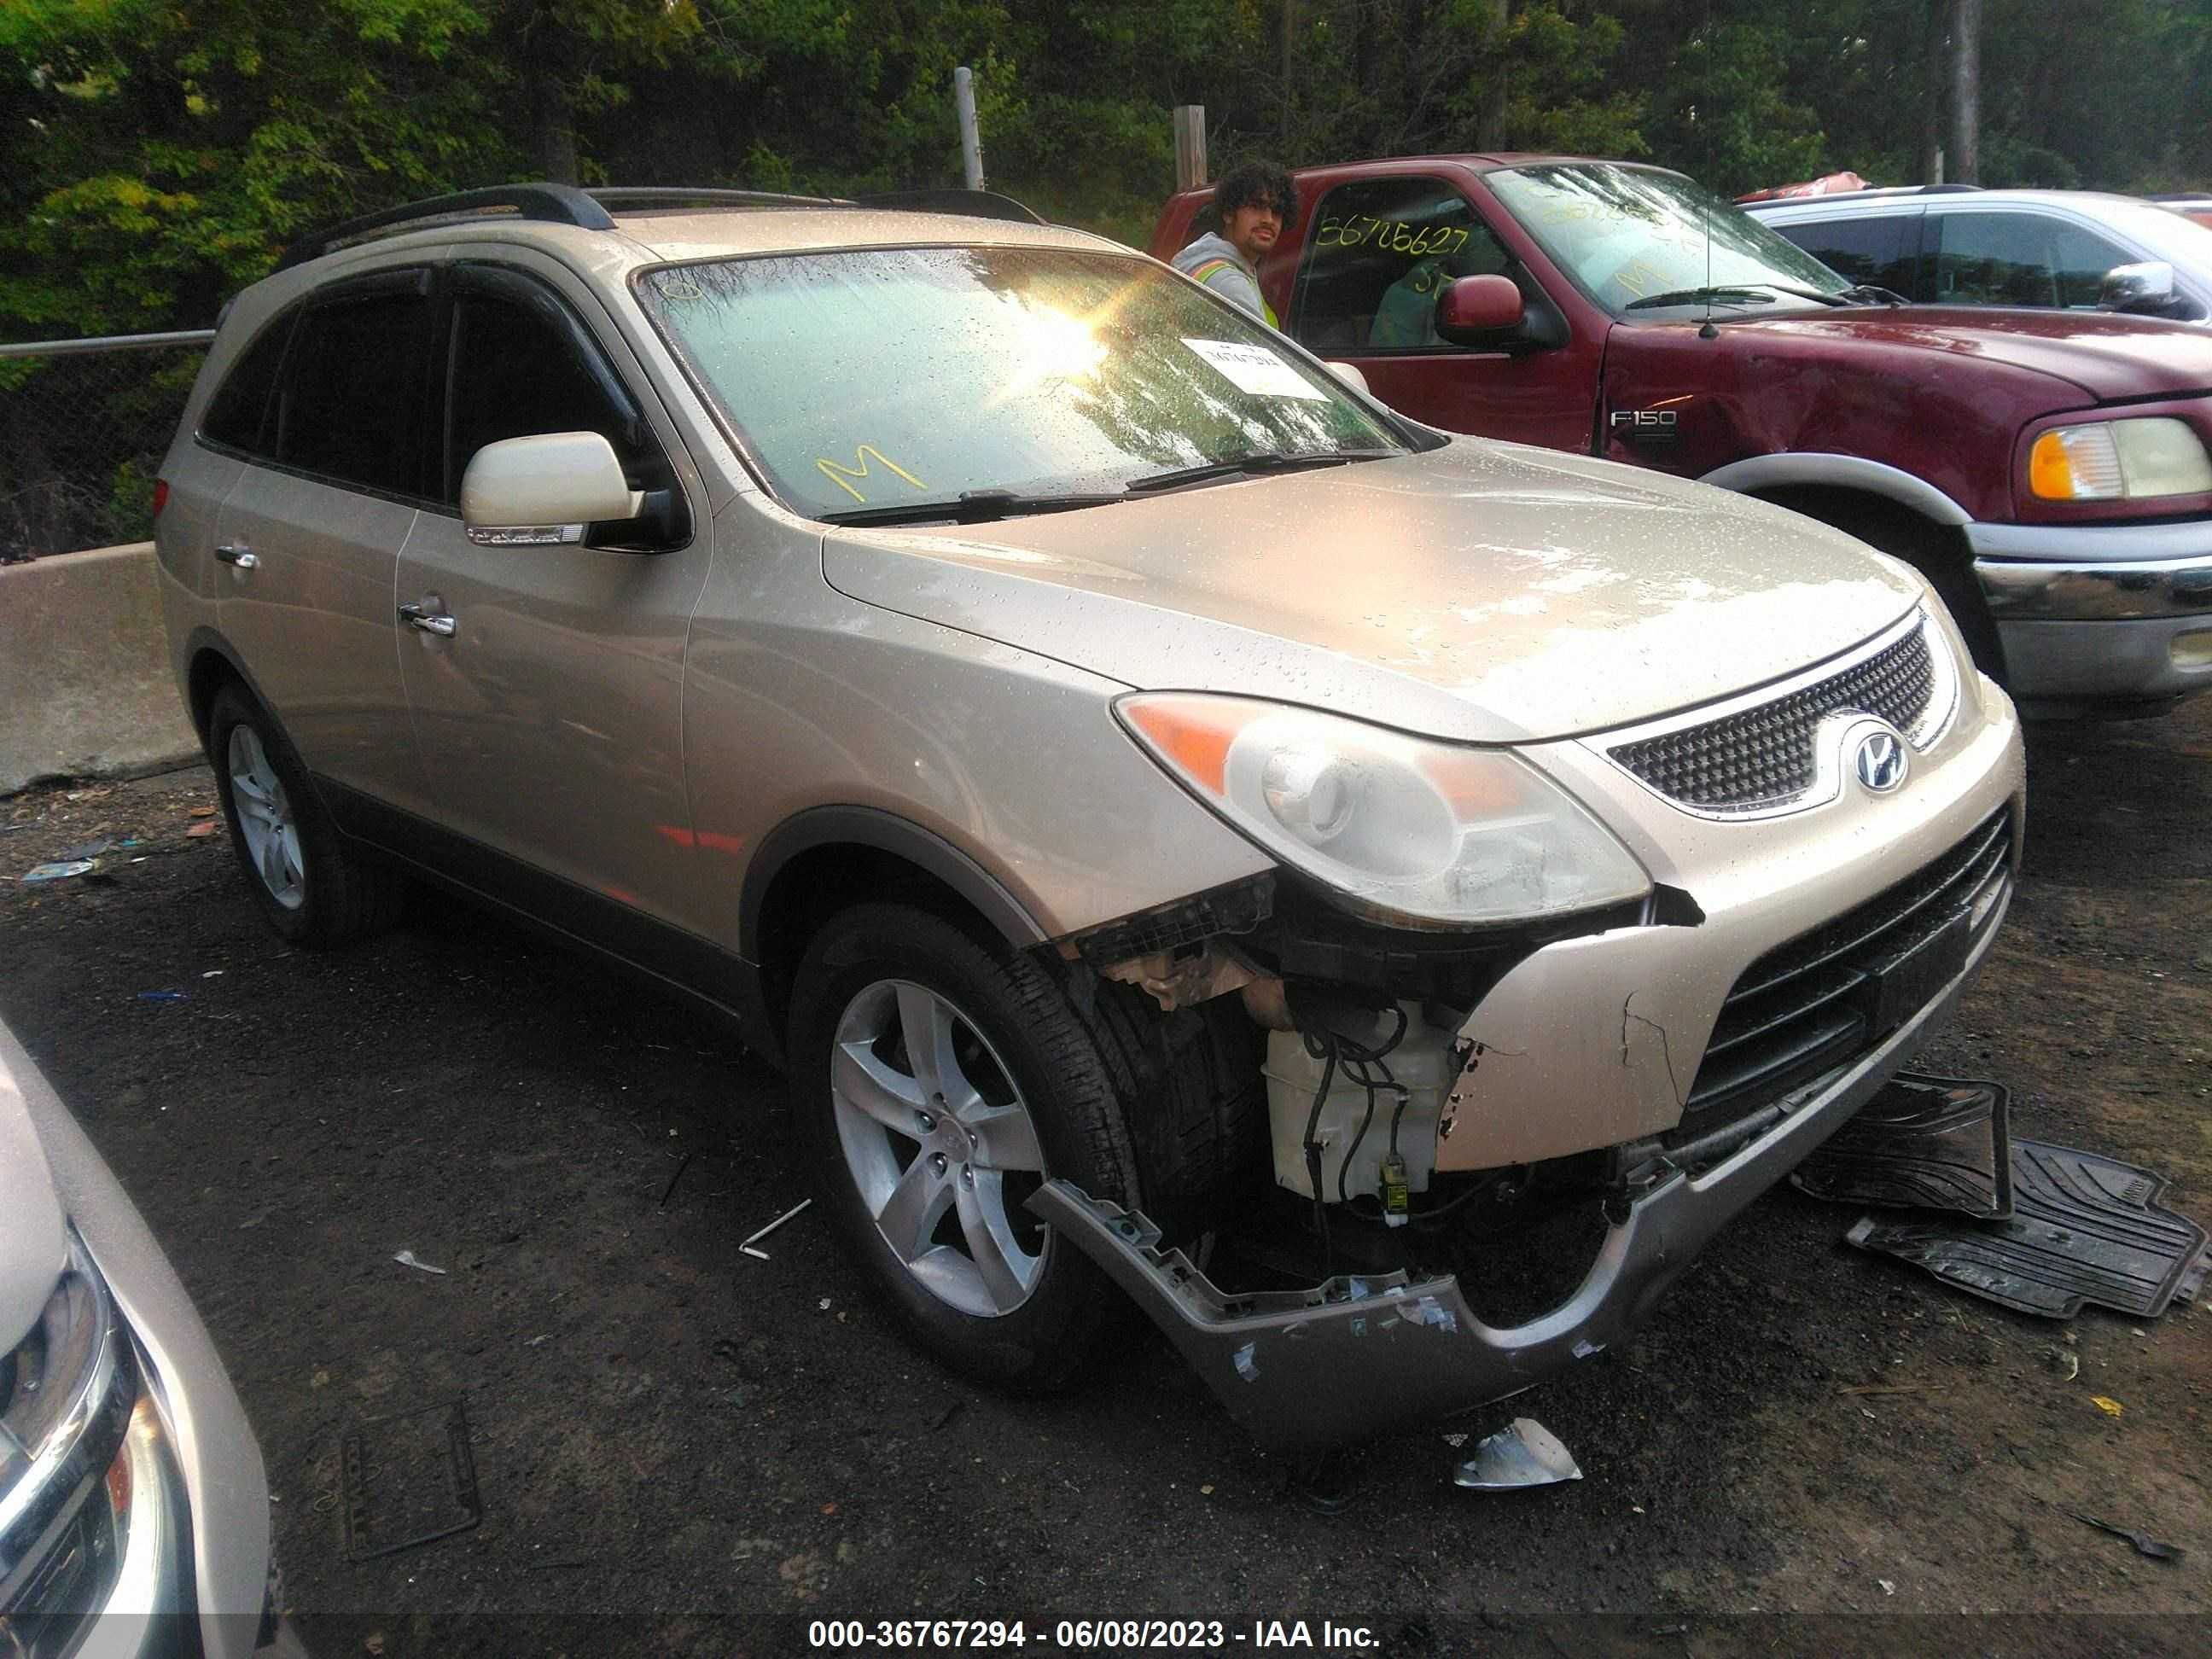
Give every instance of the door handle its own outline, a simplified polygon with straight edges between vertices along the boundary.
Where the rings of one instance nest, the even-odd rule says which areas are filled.
[[[216,558],[220,562],[232,565],[241,570],[250,570],[258,567],[258,558],[246,544],[240,543],[220,544],[214,550]]]
[[[432,599],[423,603],[404,603],[398,607],[398,614],[417,630],[447,638],[454,637],[458,629],[457,619],[450,614],[433,608],[439,602]]]

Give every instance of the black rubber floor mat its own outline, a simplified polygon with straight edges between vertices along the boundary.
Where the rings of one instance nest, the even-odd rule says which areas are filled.
[[[1948,1210],[1984,1218],[2002,1218],[2013,1213],[2008,1091],[1995,1083],[1900,1073],[1802,1166],[1793,1178],[1797,1187],[1816,1199],[1838,1202]]]
[[[2096,1154],[2020,1139],[2011,1146],[2014,1212],[2005,1220],[1862,1218],[1846,1236],[1848,1243],[1919,1263],[1954,1286],[2029,1314],[2069,1319],[2088,1301],[2142,1319],[2155,1318],[2176,1298],[2192,1302],[2202,1289],[2212,1257],[2204,1228],[2154,1203],[2166,1184],[2162,1176]]]
[[[444,1537],[476,1526],[483,1516],[464,1402],[456,1400],[446,1404],[366,1421],[342,1439],[343,1507],[349,1557],[359,1562]]]

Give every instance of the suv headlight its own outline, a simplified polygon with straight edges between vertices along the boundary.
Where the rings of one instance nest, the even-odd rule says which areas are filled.
[[[2212,492],[2212,458],[2187,422],[2173,417],[2139,417],[2057,428],[2040,434],[2032,446],[2029,462],[2029,487],[2036,497],[2056,501],[2098,501]]]
[[[141,1398],[130,1342],[106,1286],[80,1242],[71,1237],[69,1261],[37,1324],[0,1362],[0,1628],[27,1632],[30,1655],[73,1651],[83,1623],[111,1607],[129,1577],[149,1499],[147,1433],[133,1422]],[[166,1611],[157,1599],[133,1595],[130,1611]]]
[[[1630,853],[1578,802],[1511,752],[1436,743],[1316,711],[1244,698],[1187,693],[1136,693],[1118,700],[1115,711],[1138,741],[1207,805],[1278,859],[1365,908],[1422,927],[1457,927],[1534,919],[1640,899],[1650,892],[1650,878]]]

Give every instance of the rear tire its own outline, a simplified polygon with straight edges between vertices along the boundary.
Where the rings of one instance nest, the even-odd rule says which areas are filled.
[[[871,902],[836,915],[812,940],[793,980],[788,1053],[811,1184],[883,1301],[913,1339],[951,1369],[1005,1389],[1034,1394],[1063,1389],[1079,1378],[1134,1310],[1081,1251],[1029,1215],[1023,1201],[1048,1178],[1067,1177],[1092,1196],[1133,1205],[1138,1198],[1131,1142],[1113,1077],[1058,986],[1028,957],[980,941],[939,916],[902,905]]]
[[[324,809],[303,765],[279,726],[242,687],[234,684],[217,693],[209,714],[208,749],[233,847],[257,906],[273,929],[289,942],[317,949],[335,946],[381,930],[396,916],[402,881],[395,872],[366,860],[344,840]]]

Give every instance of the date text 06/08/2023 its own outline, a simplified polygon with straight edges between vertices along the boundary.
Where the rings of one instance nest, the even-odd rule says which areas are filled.
[[[808,1626],[809,1645],[818,1650],[969,1650],[1031,1647],[1073,1650],[1146,1649],[1218,1650],[1240,1646],[1249,1649],[1347,1652],[1374,1649],[1380,1640],[1369,1626],[1299,1619],[1255,1620],[1237,1626],[1218,1620],[1109,1619],[1042,1621],[961,1619],[887,1620],[815,1620]]]

